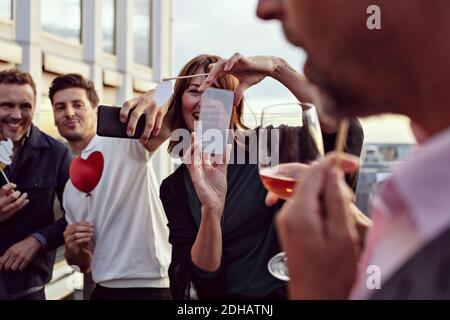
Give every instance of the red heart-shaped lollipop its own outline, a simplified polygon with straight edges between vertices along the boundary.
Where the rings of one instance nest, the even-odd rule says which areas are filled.
[[[75,158],[71,163],[70,168],[70,178],[74,186],[80,191],[88,194],[96,187],[100,180],[103,172],[104,162],[103,156],[101,152],[94,152],[85,160],[80,157]]]

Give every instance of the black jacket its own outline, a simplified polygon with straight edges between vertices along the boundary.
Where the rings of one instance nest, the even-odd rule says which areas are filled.
[[[12,246],[37,232],[47,239],[47,248],[39,253],[24,271],[12,272],[0,272],[0,299],[8,299],[31,288],[42,286],[50,281],[55,258],[56,248],[64,244],[63,233],[67,224],[64,217],[55,222],[53,206],[56,193],[61,203],[64,188],[69,176],[69,168],[71,160],[70,151],[61,143],[40,131],[37,127],[32,126],[30,134],[10,167],[6,171],[10,181],[16,184],[19,191],[23,193],[28,193],[29,204],[10,219],[0,224],[0,257]]]

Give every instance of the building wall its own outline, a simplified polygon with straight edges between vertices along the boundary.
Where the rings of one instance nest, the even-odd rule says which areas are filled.
[[[30,73],[36,82],[38,93],[34,123],[46,132],[62,140],[53,124],[53,116],[50,102],[48,98],[48,85],[58,75],[70,72],[77,72],[91,79],[95,84],[100,97],[101,103],[120,106],[123,102],[154,87],[161,78],[171,75],[171,0],[115,0],[115,53],[104,53],[103,41],[102,14],[106,8],[104,0],[88,0],[80,1],[80,15],[59,12],[57,4],[49,11],[41,9],[48,7],[48,0],[13,0],[11,18],[0,12],[0,70],[16,66]],[[151,65],[143,65],[135,63],[133,25],[138,19],[135,6],[149,1],[152,5],[149,14],[151,37]],[[44,31],[43,21],[58,17],[73,23],[80,22],[80,41],[74,41],[57,34]],[[153,159],[156,173],[160,181],[170,173],[170,162],[164,145]],[[63,0],[52,0],[54,4],[58,2]],[[12,0],[0,0],[5,3]]]

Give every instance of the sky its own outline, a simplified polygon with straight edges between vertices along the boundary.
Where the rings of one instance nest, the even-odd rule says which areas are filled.
[[[185,63],[198,54],[206,53],[229,57],[236,51],[248,56],[259,55],[275,55],[283,58],[295,68],[301,72],[306,56],[302,50],[291,45],[285,39],[280,24],[276,21],[261,21],[255,15],[257,0],[172,0],[173,12],[173,73],[177,74]],[[410,143],[414,142],[409,127],[409,120],[399,116],[389,117],[379,117],[363,120],[366,142],[403,142]],[[263,107],[276,103],[296,101],[291,93],[275,80],[267,79],[260,84],[248,90],[246,96],[246,124],[250,126],[257,123],[250,110],[257,114]]]
[[[297,69],[301,70],[306,56],[303,51],[291,45],[285,40],[280,24],[276,21],[271,22],[263,21],[257,18],[255,13],[258,0],[173,0],[173,71],[176,75],[185,63],[198,54],[206,53],[227,57],[239,52],[247,56],[264,55],[273,55],[282,57]],[[267,79],[260,84],[248,90],[246,95],[248,110],[252,109],[256,112],[263,107],[276,103],[295,101],[291,93],[275,80]]]

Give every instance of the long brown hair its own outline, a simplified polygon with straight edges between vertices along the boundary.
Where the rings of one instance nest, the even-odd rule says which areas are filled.
[[[174,108],[174,116],[172,124],[172,131],[180,128],[187,129],[187,127],[183,117],[182,108],[182,97],[185,91],[189,86],[192,79],[178,79],[175,84],[174,91],[174,96],[172,104],[169,108]],[[221,58],[219,56],[202,54],[192,59],[183,67],[178,76],[180,77],[195,74],[197,70],[203,68],[207,72],[210,64],[218,62]],[[230,129],[248,129],[243,122],[243,99],[237,106],[234,106],[231,118],[231,122]],[[217,80],[213,87],[235,91],[238,85],[238,81],[233,75],[227,75],[224,77]],[[172,152],[173,148],[177,145],[178,141],[171,141],[168,148],[168,152]]]

